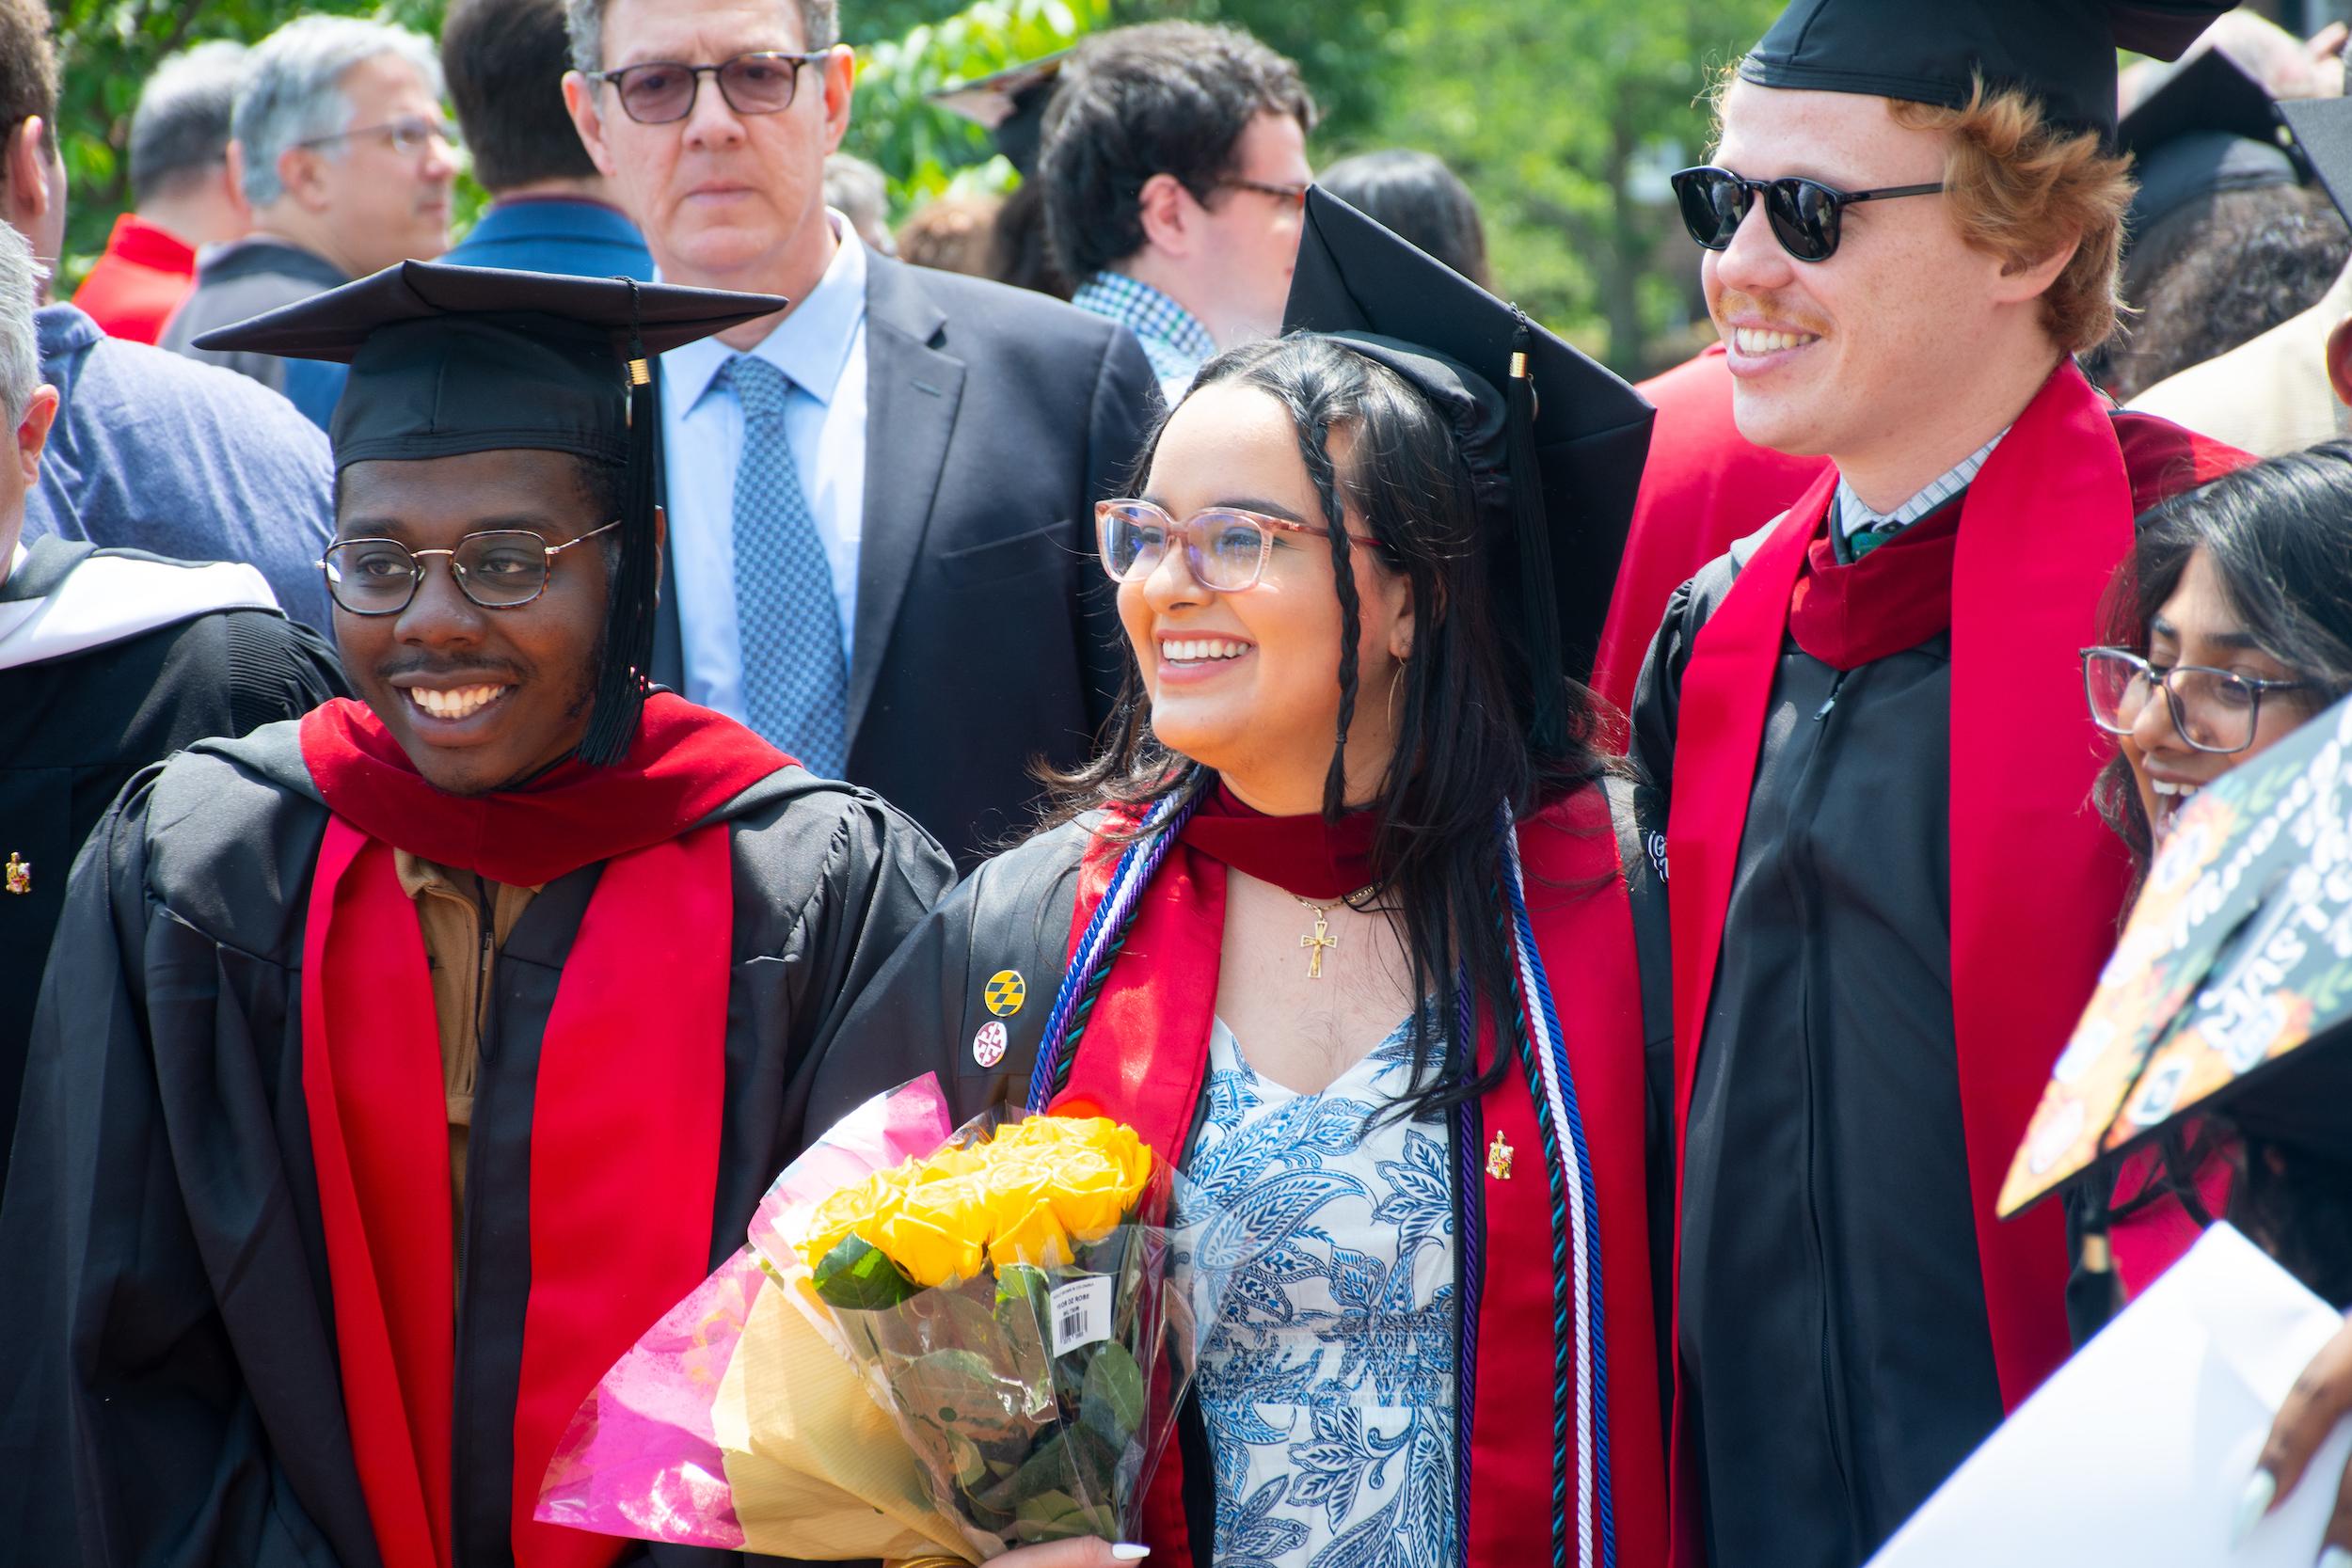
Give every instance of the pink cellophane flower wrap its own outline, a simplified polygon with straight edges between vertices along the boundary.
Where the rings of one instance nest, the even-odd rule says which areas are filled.
[[[605,1376],[567,1428],[549,1466],[535,1516],[542,1521],[604,1533],[680,1544],[757,1550],[739,1522],[714,1418],[735,1354],[763,1291],[775,1290],[747,1246],[660,1320]],[[929,1077],[865,1103],[799,1158],[764,1201],[754,1232],[771,1224],[778,1207],[797,1195],[821,1195],[936,1149],[954,1131],[948,1106],[935,1078]]]

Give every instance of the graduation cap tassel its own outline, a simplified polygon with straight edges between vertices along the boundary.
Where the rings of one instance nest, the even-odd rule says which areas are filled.
[[[592,766],[612,766],[623,760],[633,742],[648,685],[658,592],[655,463],[659,425],[653,368],[644,347],[637,311],[638,287],[632,279],[630,337],[628,353],[629,420],[621,512],[619,563],[610,584],[603,668],[599,672],[589,727],[577,754]]]
[[[1513,309],[1516,324],[1506,388],[1506,457],[1518,550],[1525,649],[1530,668],[1531,705],[1528,735],[1534,753],[1542,757],[1558,757],[1567,745],[1567,718],[1564,685],[1565,660],[1551,548],[1535,440],[1537,395],[1530,372],[1529,354],[1534,334],[1525,312]]]

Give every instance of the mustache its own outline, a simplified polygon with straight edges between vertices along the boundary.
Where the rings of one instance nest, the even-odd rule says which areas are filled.
[[[374,667],[375,678],[385,681],[409,676],[448,679],[461,677],[482,684],[521,684],[525,673],[509,661],[469,662],[459,663],[412,656],[394,659]]]
[[[1721,290],[1711,304],[1711,314],[1719,325],[1739,314],[1754,314],[1765,317],[1783,327],[1817,335],[1826,335],[1826,326],[1785,295],[1774,293],[1756,293],[1726,287]]]

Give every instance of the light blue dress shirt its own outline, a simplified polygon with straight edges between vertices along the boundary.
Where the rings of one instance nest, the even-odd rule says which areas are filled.
[[[733,512],[736,470],[745,440],[742,410],[730,388],[712,384],[735,350],[707,338],[661,356],[668,546],[677,597],[688,699],[741,720],[745,715],[736,593]],[[837,250],[818,284],[767,338],[749,352],[777,366],[793,383],[785,417],[787,436],[829,562],[844,652],[852,650],[866,459],[867,387],[866,251],[839,214],[832,214]]]

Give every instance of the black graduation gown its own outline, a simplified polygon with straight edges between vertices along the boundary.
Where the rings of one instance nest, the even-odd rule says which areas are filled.
[[[301,1075],[300,961],[310,883],[326,816],[301,760],[295,724],[276,724],[240,742],[206,743],[138,779],[92,836],[77,867],[35,1033],[13,1180],[0,1227],[0,1537],[28,1563],[374,1567],[377,1561],[345,1423]],[[790,768],[754,786],[726,807],[735,885],[723,1118],[710,1263],[739,1246],[758,1196],[797,1148],[808,1073],[855,993],[950,879],[949,863],[929,838],[879,799]],[[593,864],[548,884],[514,928],[495,973],[479,1067],[459,1242],[453,1535],[459,1568],[508,1562],[512,1434],[530,1257],[528,1183],[536,1057],[564,963],[601,868]],[[632,1544],[623,1562],[726,1561],[726,1555]]]
[[[134,772],[203,738],[241,736],[261,725],[298,716],[330,698],[348,694],[335,652],[314,631],[272,610],[236,608],[201,613],[78,653],[0,670],[0,863],[12,856],[29,868],[24,894],[0,893],[0,1150],[9,1140],[42,971],[65,900],[70,869],[84,839]],[[92,551],[89,546],[45,538],[30,547],[25,562],[0,588],[0,598],[45,597]],[[0,1194],[6,1191],[6,1163],[0,1160]]]
[[[1678,1343],[1712,1564],[1860,1564],[2003,1418],[1971,1210],[1952,1015],[1948,918],[1949,636],[1944,635],[1843,674],[1785,640],[1767,715],[1690,1108],[1683,1157]],[[1633,711],[1635,753],[1661,798],[1670,793],[1680,680],[1693,639],[1737,579],[1738,562],[1723,556],[1674,594],[1645,667]]]

